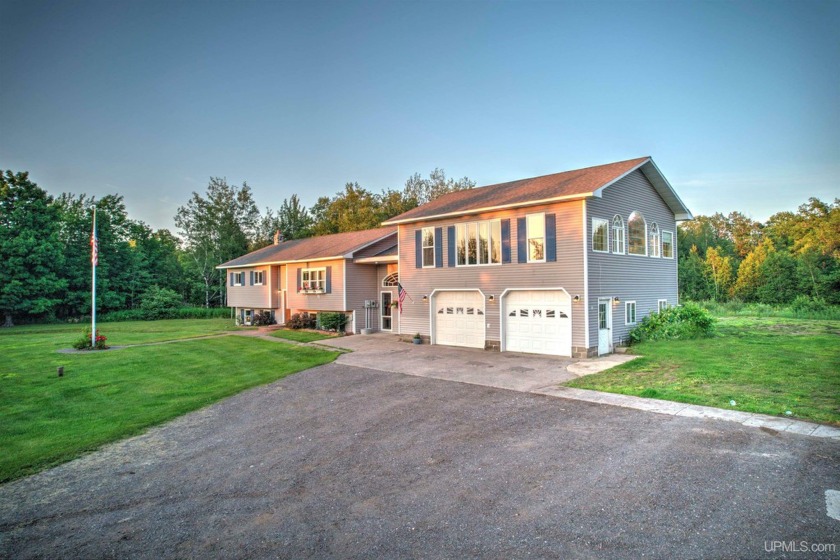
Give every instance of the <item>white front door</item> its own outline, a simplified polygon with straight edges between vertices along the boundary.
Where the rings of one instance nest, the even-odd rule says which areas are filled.
[[[478,291],[447,291],[435,294],[433,311],[434,315],[435,344],[481,348],[485,347],[485,325],[484,296]]]
[[[564,290],[515,290],[505,295],[504,300],[505,351],[510,351],[567,356],[571,357],[572,343],[571,298]]]
[[[598,298],[598,354],[601,355],[609,354],[612,349],[612,335],[611,298]]]

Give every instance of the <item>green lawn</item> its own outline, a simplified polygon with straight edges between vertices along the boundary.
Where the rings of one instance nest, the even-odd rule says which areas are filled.
[[[716,337],[701,340],[649,342],[633,346],[631,351],[641,357],[605,372],[570,381],[567,386],[753,412],[784,416],[787,410],[792,412],[790,417],[840,425],[840,321],[745,317],[720,318]],[[737,401],[735,406],[730,405],[731,400]]]
[[[284,329],[271,332],[271,336],[304,343],[322,340],[332,338],[335,336],[318,332],[302,330],[289,330]]]
[[[332,361],[338,353],[312,348],[287,346],[245,337],[225,337],[79,354],[57,354],[56,349],[66,348],[79,336],[80,326],[49,325],[0,329],[0,481],[7,481],[71,459],[106,443],[140,433],[149,427],[202,407],[248,388],[273,381],[295,372]],[[188,338],[223,332],[231,328],[230,320],[209,319],[102,324],[100,331],[115,345]],[[61,364],[65,369],[65,376],[58,379],[55,368]]]

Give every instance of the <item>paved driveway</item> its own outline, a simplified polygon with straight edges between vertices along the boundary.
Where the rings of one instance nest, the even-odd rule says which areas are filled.
[[[840,489],[840,445],[835,441],[747,428],[727,422],[678,417],[335,364],[329,364],[247,392],[134,438],[41,474],[0,487],[0,556],[15,558],[328,558],[736,558],[831,557],[837,554],[766,553],[774,540],[840,545],[840,522],[826,516],[825,490]]]

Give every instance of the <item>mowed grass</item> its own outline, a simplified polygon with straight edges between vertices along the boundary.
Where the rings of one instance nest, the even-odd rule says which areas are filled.
[[[254,386],[274,381],[292,373],[332,361],[338,353],[312,348],[287,346],[257,339],[231,336],[79,354],[59,354],[55,350],[68,347],[80,335],[78,324],[67,330],[61,325],[0,330],[0,481],[8,481],[66,461],[110,442],[140,433],[146,429]],[[181,339],[220,333],[232,327],[230,321],[212,319],[103,324],[102,331],[114,345]],[[64,365],[64,377],[57,377],[56,368]]]
[[[720,318],[716,336],[707,339],[642,343],[630,349],[641,357],[605,372],[573,380],[565,385],[574,387],[796,418],[840,425],[840,321],[745,317]]]
[[[290,330],[282,329],[271,332],[271,336],[288,340],[305,343],[333,338],[335,336],[318,332],[302,330]]]

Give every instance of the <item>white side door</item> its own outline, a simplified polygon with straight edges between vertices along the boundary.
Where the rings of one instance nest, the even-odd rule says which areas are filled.
[[[612,323],[611,298],[598,298],[598,354],[601,355],[609,354],[612,350]]]

